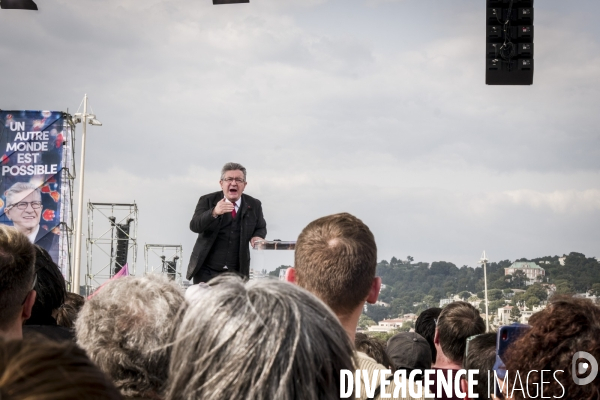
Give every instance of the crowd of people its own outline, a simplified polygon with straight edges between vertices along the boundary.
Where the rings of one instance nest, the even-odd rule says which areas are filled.
[[[422,311],[412,332],[398,333],[386,343],[357,332],[358,321],[366,303],[376,303],[382,283],[376,275],[377,249],[373,234],[362,221],[346,212],[317,219],[306,226],[297,239],[294,266],[286,271],[286,280],[245,280],[234,274],[225,274],[191,287],[187,292],[163,275],[131,276],[109,281],[89,299],[67,292],[64,277],[49,255],[16,229],[0,225],[0,400],[14,399],[339,399],[342,387],[341,370],[365,371],[358,375],[363,382],[349,398],[372,399],[391,398],[398,384],[411,389],[403,399],[456,398],[456,393],[448,394],[437,380],[428,383],[425,370],[434,370],[436,374],[454,378],[461,369],[479,370],[476,385],[467,374],[460,377],[465,399],[469,397],[467,387],[473,385],[478,398],[492,398],[495,386],[501,386],[495,397],[525,399],[546,380],[543,396],[568,399],[600,399],[600,376],[584,386],[574,382],[573,355],[583,351],[600,360],[600,309],[589,300],[555,296],[544,310],[530,317],[530,327],[511,347],[502,362],[511,386],[517,373],[533,372],[520,391],[502,384],[487,372],[497,370],[497,333],[486,333],[484,320],[477,309],[464,301]],[[390,379],[390,383],[370,391],[371,377],[378,371]],[[541,370],[553,370],[555,379],[544,377]],[[399,381],[393,378],[395,371],[405,371]]]

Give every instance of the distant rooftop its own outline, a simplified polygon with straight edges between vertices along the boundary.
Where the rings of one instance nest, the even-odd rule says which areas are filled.
[[[534,262],[526,262],[518,261],[520,262],[515,262],[508,268],[519,269],[543,269]]]

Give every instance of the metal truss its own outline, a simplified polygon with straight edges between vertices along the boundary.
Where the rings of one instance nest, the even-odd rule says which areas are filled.
[[[154,244],[146,244],[144,248],[145,268],[145,274],[158,273],[166,275],[177,283],[183,286],[182,267],[181,263],[182,259],[182,245]]]
[[[63,167],[60,172],[61,186],[61,195],[60,217],[61,221],[58,227],[60,231],[58,263],[60,269],[67,283],[68,290],[72,291],[71,285],[72,279],[72,257],[74,224],[73,213],[74,182],[75,178],[74,147],[75,135],[73,135],[74,129],[74,125],[70,115],[65,113],[62,133],[64,137],[63,148]]]
[[[89,295],[97,288],[111,278],[114,274],[113,267],[116,263],[116,256],[118,229],[121,234],[128,242],[127,247],[128,253],[127,260],[129,275],[135,275],[137,258],[137,243],[138,209],[136,203],[96,203],[88,202],[88,237],[86,241],[87,263],[87,272],[85,277],[86,287],[85,293]],[[131,223],[129,233],[120,229],[118,225]]]

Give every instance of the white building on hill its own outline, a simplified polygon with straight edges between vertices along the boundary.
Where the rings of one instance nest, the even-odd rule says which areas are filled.
[[[539,266],[534,262],[522,262],[515,262],[509,267],[505,269],[505,275],[514,275],[516,271],[521,271],[524,273],[528,280],[526,284],[530,285],[538,281],[538,277],[545,277],[545,269]]]
[[[404,314],[402,318],[390,319],[385,319],[379,322],[378,325],[370,326],[367,331],[376,332],[391,332],[396,329],[401,328],[404,322],[410,322],[408,321],[414,322],[417,318],[417,314]]]

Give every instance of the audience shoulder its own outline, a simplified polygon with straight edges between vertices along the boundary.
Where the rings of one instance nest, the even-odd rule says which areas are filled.
[[[0,340],[0,396],[12,400],[45,399],[77,400],[81,399],[92,400],[110,400],[122,398],[118,391],[103,372],[85,355],[84,351],[72,342],[54,342],[40,335],[33,335],[22,340],[8,341]]]

